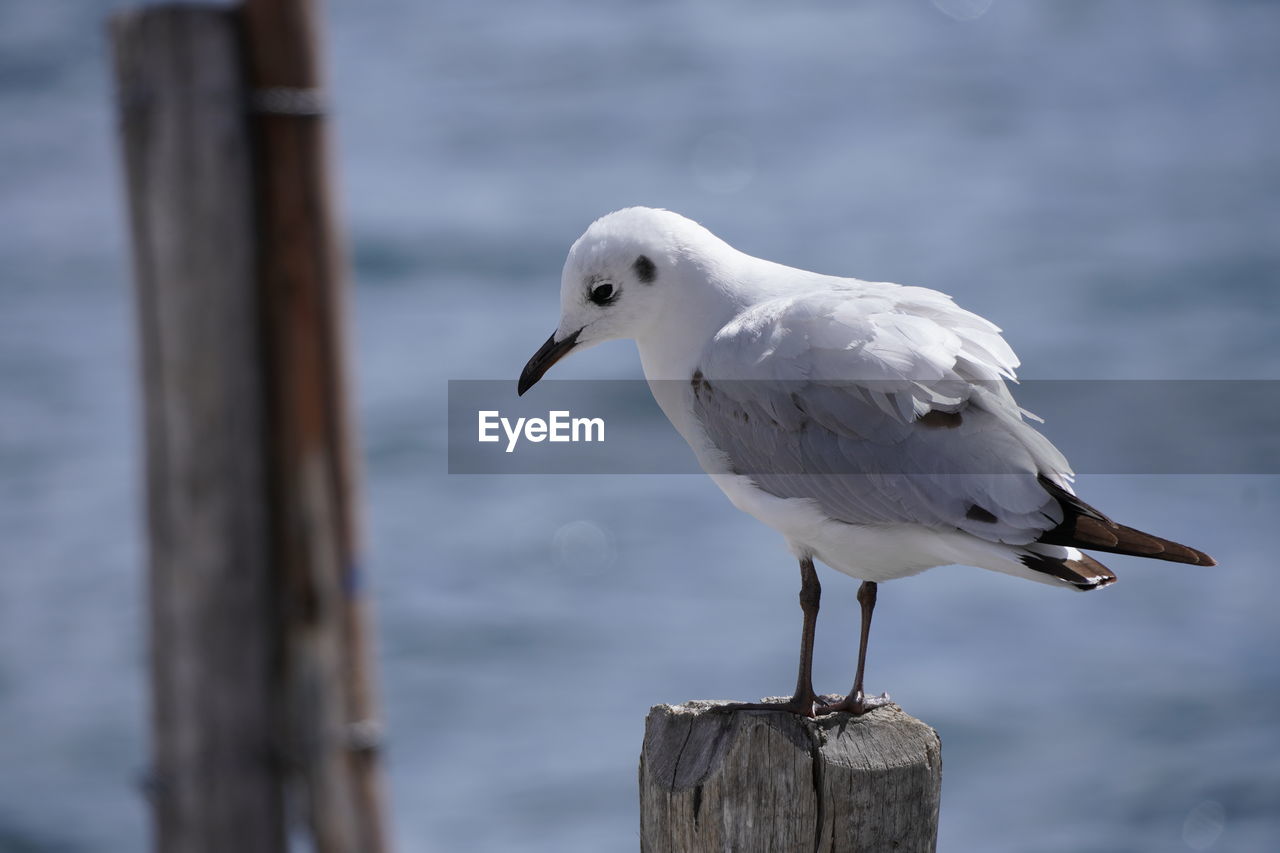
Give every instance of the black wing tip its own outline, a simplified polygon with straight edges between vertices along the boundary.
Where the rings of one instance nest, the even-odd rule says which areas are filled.
[[[1217,561],[1206,553],[1190,547],[1156,537],[1151,537],[1157,539],[1165,548],[1164,553],[1152,555],[1157,559],[1202,566],[1217,566]]]
[[[1217,562],[1207,554],[1191,547],[1117,523],[1042,475],[1038,479],[1049,495],[1057,501],[1063,512],[1063,521],[1040,536],[1037,541],[1043,543],[1204,566],[1215,566]]]
[[[1105,541],[1099,536],[1081,532],[1078,527],[1068,541],[1056,541],[1057,544],[1118,554],[1200,566],[1214,566],[1217,562],[1206,553],[1182,544],[1112,522],[1108,527]]]
[[[1077,559],[1050,556],[1036,553],[1025,553],[1020,556],[1020,561],[1027,567],[1035,571],[1052,576],[1070,585],[1080,591],[1090,591],[1102,588],[1116,582],[1118,578],[1110,569],[1087,555],[1082,555]]]

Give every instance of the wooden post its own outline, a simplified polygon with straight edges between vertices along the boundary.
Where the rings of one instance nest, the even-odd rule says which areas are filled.
[[[811,720],[782,712],[760,711],[725,713],[714,710],[714,702],[691,702],[679,706],[655,705],[648,714],[640,767],[641,850],[645,853],[708,853],[712,851],[799,851],[806,853],[843,853],[885,851],[924,853],[936,849],[941,777],[940,741],[935,731],[891,704],[857,717],[842,713]]]
[[[281,766],[277,760],[274,679],[278,656],[266,491],[265,425],[255,261],[256,243],[251,175],[252,151],[244,105],[238,21],[226,7],[155,7],[119,14],[111,20],[130,206],[145,405],[153,736],[152,796],[156,849],[172,853],[272,853],[285,849]]]
[[[348,405],[344,307],[345,264],[328,177],[329,145],[321,54],[321,8],[311,0],[246,0],[244,24],[259,171],[260,266],[271,391],[273,480],[278,565],[283,585],[286,677],[289,695],[288,751],[305,781],[308,818],[318,853],[379,853],[387,848],[377,755],[379,724],[373,686],[368,606],[359,561],[356,446]]]
[[[157,848],[167,851],[285,850],[285,802],[303,804],[317,853],[378,853],[386,849],[377,763],[378,726],[369,659],[369,618],[359,575],[354,438],[348,412],[342,292],[343,264],[330,198],[315,10],[301,0],[256,0],[243,9],[167,5],[119,15],[113,21],[133,233],[147,414]]]

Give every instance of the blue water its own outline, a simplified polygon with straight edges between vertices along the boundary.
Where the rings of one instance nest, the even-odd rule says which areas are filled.
[[[863,3],[341,2],[328,4],[344,213],[355,265],[355,356],[366,473],[368,552],[377,607],[395,838],[403,851],[611,851],[637,848],[635,772],[645,711],[654,702],[779,694],[793,682],[797,573],[778,536],[737,511],[701,476],[449,476],[444,472],[446,380],[511,378],[554,325],[562,253],[593,217],[629,203],[673,207],[749,252],[811,269],[937,287],[1002,325],[1032,378],[1280,379],[1280,50],[1280,7],[1264,2],[1023,3],[952,0]],[[943,569],[881,588],[868,681],[941,732],[946,762],[940,849],[993,851],[1280,850],[1280,577],[1273,554],[1280,482],[1269,476],[1087,476],[1078,483],[1086,498],[1125,522],[1188,541],[1220,559],[1214,570],[1109,558],[1123,582],[1099,594],[1071,595],[971,569]],[[118,2],[0,4],[0,835],[2,851],[139,851],[147,841],[146,810],[135,783],[147,764],[138,399],[126,242],[102,18]],[[819,690],[843,691],[853,674],[855,582],[828,572],[816,663]],[[557,378],[639,376],[633,346],[612,343],[556,367]]]

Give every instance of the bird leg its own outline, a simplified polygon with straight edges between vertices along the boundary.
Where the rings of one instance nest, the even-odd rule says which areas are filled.
[[[792,698],[783,703],[733,703],[717,706],[717,710],[727,711],[748,710],[763,710],[784,711],[807,717],[814,717],[814,705],[817,698],[812,685],[812,659],[817,615],[819,610],[821,587],[812,559],[804,556],[800,561],[802,584],[799,597],[803,619],[800,660],[795,690]]]
[[[878,697],[866,697],[863,692],[863,683],[866,657],[871,621],[877,595],[877,583],[865,580],[860,586],[857,595],[861,608],[861,620],[860,643],[857,667],[853,688],[845,698],[834,703],[819,706],[817,710],[818,714],[827,714],[839,711],[846,711],[855,715],[860,715],[874,708],[888,703],[889,699],[886,693]]]

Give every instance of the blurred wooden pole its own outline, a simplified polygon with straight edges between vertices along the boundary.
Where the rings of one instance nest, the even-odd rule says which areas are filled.
[[[147,415],[157,847],[166,851],[284,850],[284,802],[302,802],[318,853],[380,853],[386,849],[368,615],[359,574],[355,445],[348,407],[342,260],[328,181],[316,11],[309,2],[254,0],[240,13],[226,7],[163,6],[119,15],[113,21],[134,243]],[[304,797],[285,796],[298,783]]]
[[[279,651],[266,494],[265,423],[257,290],[251,143],[245,110],[238,19],[227,7],[154,7],[118,14],[111,21],[131,219],[145,405],[153,736],[152,796],[156,849],[171,853],[274,853],[285,850],[282,768],[276,757],[275,674]]]
[[[286,679],[289,695],[288,749],[305,782],[308,816],[318,853],[378,853],[386,849],[384,806],[377,758],[378,716],[374,695],[368,605],[360,572],[357,503],[356,443],[349,414],[344,309],[345,264],[328,177],[329,147],[321,56],[321,8],[310,0],[246,0],[244,25],[258,158],[260,267],[270,384],[277,560],[283,589]]]
[[[702,853],[706,851],[808,851],[823,853],[894,851],[901,853],[930,853],[936,849],[941,781],[940,741],[934,730],[890,704],[856,718],[842,713],[811,720],[779,711],[717,712],[712,702],[693,702],[678,706],[655,705],[648,714],[640,766],[641,852],[646,853]]]

